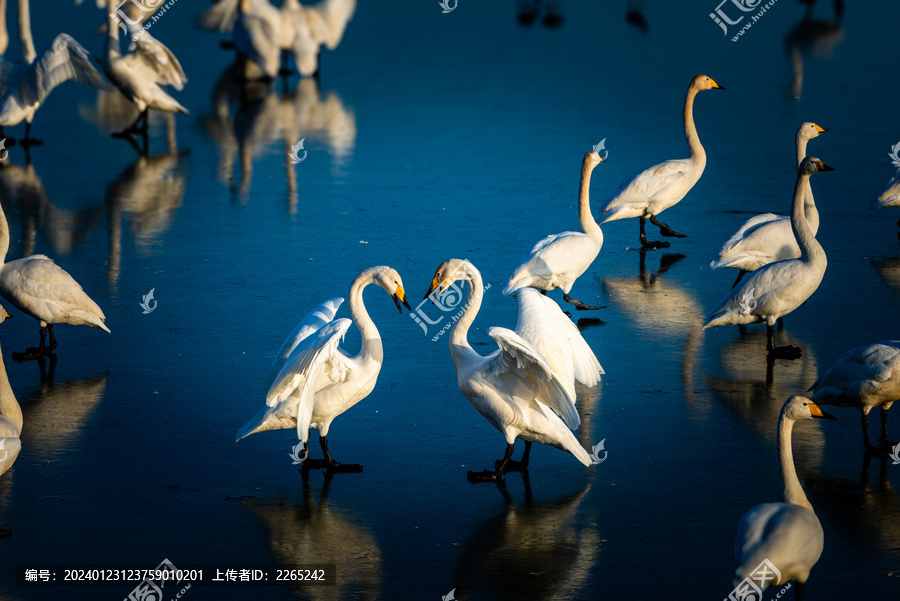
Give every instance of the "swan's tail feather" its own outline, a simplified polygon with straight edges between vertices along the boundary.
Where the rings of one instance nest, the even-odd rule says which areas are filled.
[[[272,408],[264,405],[254,417],[238,430],[236,437],[236,442],[252,434],[264,431],[276,429],[287,429],[295,427],[296,423],[293,419],[286,417],[281,417],[275,416],[272,412]]]
[[[584,465],[588,466],[592,465],[592,459],[585,449],[578,444],[577,440],[573,435],[572,439],[574,442],[566,445],[565,449],[569,452]]]

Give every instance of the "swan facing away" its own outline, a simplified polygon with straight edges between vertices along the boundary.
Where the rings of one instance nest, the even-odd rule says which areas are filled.
[[[709,314],[702,329],[724,325],[759,323],[765,322],[767,326],[767,354],[769,358],[798,359],[801,355],[801,349],[792,346],[776,347],[774,343],[774,327],[777,320],[800,306],[813,294],[820,284],[827,265],[827,259],[823,249],[811,232],[805,216],[804,203],[810,176],[815,173],[834,170],[815,157],[805,157],[799,168],[795,186],[791,212],[791,226],[802,253],[800,257],[771,263],[756,270],[726,295]]]
[[[13,357],[18,360],[36,359],[53,351],[57,346],[53,324],[85,325],[110,332],[104,323],[105,317],[101,309],[83,290],[74,278],[45,255],[34,255],[7,262],[5,258],[9,248],[10,238],[9,226],[5,214],[0,205],[0,295],[21,311],[37,319],[40,324],[40,343],[37,348],[31,347],[23,353],[14,353]],[[50,346],[45,348],[45,336],[49,328]]]
[[[574,283],[590,266],[597,256],[603,244],[603,233],[591,214],[589,196],[590,180],[593,169],[603,161],[597,152],[587,152],[583,160],[579,201],[579,221],[583,232],[575,232],[569,231],[549,236],[538,242],[520,262],[503,291],[503,295],[508,295],[524,287],[531,287],[546,291],[561,288],[564,294],[564,300],[580,310],[596,310],[604,307],[586,305],[581,301],[573,299],[568,295]]]
[[[820,404],[856,408],[860,411],[865,450],[870,453],[889,453],[893,444],[887,437],[887,412],[895,401],[900,399],[900,340],[889,340],[847,350],[810,388],[812,400]],[[877,407],[881,407],[881,435],[878,448],[872,446],[868,432],[868,412]]]
[[[468,342],[467,333],[481,306],[484,290],[481,274],[468,260],[450,259],[437,268],[426,297],[436,290],[442,292],[455,281],[468,282],[468,296],[465,310],[450,331],[449,346],[457,371],[459,388],[482,416],[505,436],[507,445],[503,459],[496,462],[494,471],[468,472],[469,482],[498,481],[507,471],[527,469],[532,442],[552,446],[568,452],[586,466],[592,465],[591,459],[572,432],[581,422],[575,404],[574,379],[593,387],[599,380],[602,368],[578,330],[553,301],[533,289],[525,288],[520,291],[517,331],[492,326],[487,332],[497,343],[499,349],[486,356],[479,355]],[[520,462],[511,460],[516,437],[525,440],[525,449]]]
[[[746,221],[736,233],[723,245],[716,261],[712,261],[710,265],[712,269],[727,267],[738,269],[739,273],[732,287],[736,286],[746,274],[772,262],[800,257],[801,252],[792,230],[789,216],[767,213],[754,216]],[[808,141],[829,130],[811,122],[805,122],[798,128],[795,138],[797,168],[806,155]],[[804,205],[805,217],[813,237],[817,234],[819,223],[819,216],[810,187],[807,183]]]
[[[640,221],[640,242],[643,248],[668,248],[670,243],[658,241],[648,242],[645,233],[645,224],[647,218],[660,229],[662,236],[685,237],[656,218],[660,213],[680,202],[700,178],[706,166],[706,153],[700,142],[693,116],[693,105],[697,92],[713,89],[725,89],[707,76],[695,75],[688,88],[683,111],[684,129],[691,156],[686,159],[670,160],[654,166],[625,180],[603,209],[604,219],[601,224],[620,219],[638,217]]]
[[[110,85],[92,63],[90,53],[68,34],[59,34],[45,51],[37,56],[32,39],[28,0],[19,0],[19,25],[22,50],[21,63],[5,63],[0,70],[0,135],[4,126],[14,126],[25,120],[25,136],[20,142],[23,146],[37,145],[42,141],[30,138],[31,126],[35,114],[53,89],[67,81],[73,80],[81,84],[104,90],[112,89]]]
[[[289,335],[276,356],[267,378],[268,389],[265,406],[237,432],[237,440],[260,431],[296,428],[298,437],[304,446],[302,458],[309,457],[309,429],[317,428],[324,461],[305,460],[304,467],[322,467],[336,471],[362,471],[362,465],[343,465],[334,460],[328,451],[327,438],[331,421],[368,396],[374,388],[383,362],[383,349],[380,334],[367,312],[363,300],[363,290],[370,284],[378,285],[392,297],[398,309],[402,313],[401,303],[409,310],[401,278],[397,271],[387,266],[377,266],[365,270],[352,281],[349,294],[349,306],[352,319],[333,319],[344,298],[329,299],[310,312]],[[354,356],[338,346],[352,323],[357,325],[362,336],[361,351]]]
[[[15,461],[21,449],[20,437],[23,425],[23,414],[10,385],[2,358],[2,353],[0,353],[0,476],[9,470]],[[4,308],[0,307],[0,323],[11,316],[6,312]]]
[[[784,502],[759,504],[745,513],[740,522],[734,548],[736,559],[740,564],[735,573],[734,585],[738,587],[744,579],[750,577],[765,560],[769,563],[769,578],[762,582],[761,589],[793,581],[797,600],[802,601],[806,582],[813,567],[817,562],[823,550],[824,538],[821,525],[798,479],[792,455],[791,436],[794,423],[799,420],[817,418],[836,419],[802,396],[791,396],[784,405],[777,424],[777,441],[784,487]],[[773,566],[777,573],[770,571]]]

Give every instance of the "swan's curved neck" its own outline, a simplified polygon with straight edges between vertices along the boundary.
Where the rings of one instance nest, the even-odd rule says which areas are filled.
[[[21,46],[22,60],[27,64],[33,63],[36,58],[36,53],[33,42],[31,30],[30,19],[29,0],[19,0],[18,5],[19,11],[19,31]]]
[[[688,89],[684,105],[683,114],[685,137],[688,143],[691,154],[691,160],[704,166],[706,163],[706,156],[705,151],[700,141],[693,117],[693,107],[695,98],[699,90],[691,84]]]
[[[10,243],[10,232],[8,223],[1,204],[0,207],[0,268],[5,262],[6,256],[8,252]]]
[[[368,269],[357,276],[351,285],[348,303],[352,319],[360,331],[362,338],[361,352],[353,358],[358,361],[376,361],[380,364],[383,359],[383,347],[379,332],[366,310],[363,299],[363,289],[374,282],[375,276],[375,269]]]
[[[822,261],[825,257],[824,251],[811,231],[806,218],[805,204],[807,196],[805,192],[809,184],[810,174],[799,174],[796,181],[791,213],[791,224],[794,235],[801,250],[800,260],[810,263]]]
[[[813,194],[809,182],[807,182],[805,192],[805,203],[804,208],[807,221],[811,231],[815,235],[818,229],[819,223],[819,215],[814,200]],[[798,132],[795,145],[796,149],[798,168],[806,156],[807,150],[808,139]]]
[[[598,240],[602,244],[603,238],[603,234],[601,229],[594,219],[590,207],[590,200],[589,195],[591,176],[592,172],[596,165],[593,161],[586,157],[583,162],[581,176],[581,180],[579,196],[579,219],[581,227],[585,233]]]
[[[467,338],[468,331],[480,309],[484,293],[483,282],[479,272],[466,266],[464,272],[468,279],[467,283],[469,290],[464,312],[459,318],[450,333],[450,348],[453,359],[458,369],[460,365],[468,359],[480,358],[480,356],[469,344]]]
[[[777,441],[784,485],[784,498],[786,502],[802,506],[814,512],[802,487],[797,475],[793,459],[791,438],[794,420],[781,415],[778,424]]]

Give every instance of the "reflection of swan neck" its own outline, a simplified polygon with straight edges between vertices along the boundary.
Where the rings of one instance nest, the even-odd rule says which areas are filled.
[[[590,184],[592,172],[596,165],[591,159],[589,154],[585,156],[582,167],[580,191],[579,196],[579,221],[584,232],[602,243],[603,239],[603,234],[601,229],[594,219],[590,207]]]
[[[29,0],[19,0],[18,5],[19,11],[19,32],[21,44],[22,61],[29,65],[36,60],[36,53],[33,42],[30,21],[30,17]]]
[[[7,419],[16,429],[16,431],[21,433],[23,424],[22,412],[11,388],[1,353],[0,354],[0,417]]]
[[[689,146],[691,154],[691,160],[704,166],[706,163],[706,156],[705,151],[700,141],[693,117],[693,110],[694,100],[699,90],[692,82],[688,89],[684,105],[683,114],[685,136]]]
[[[467,334],[469,329],[480,309],[484,293],[483,282],[479,271],[469,264],[465,264],[462,268],[464,274],[468,276],[466,280],[469,290],[464,311],[450,332],[450,346],[451,354],[458,369],[461,364],[468,359],[476,359],[481,356],[472,348],[467,339]]]
[[[801,485],[797,475],[793,459],[791,438],[794,420],[782,414],[779,419],[777,436],[779,455],[784,483],[784,498],[786,502],[802,506],[814,512]]]
[[[374,323],[370,317],[365,307],[363,297],[363,289],[375,281],[375,268],[366,270],[356,277],[351,286],[349,294],[349,307],[352,319],[360,331],[362,338],[361,352],[355,358],[362,361],[375,360],[380,363],[383,358],[383,349],[380,335]]]
[[[800,260],[810,263],[818,263],[825,258],[824,251],[810,230],[805,213],[805,190],[809,185],[810,174],[798,173],[792,205],[791,220],[792,229],[801,251]]]

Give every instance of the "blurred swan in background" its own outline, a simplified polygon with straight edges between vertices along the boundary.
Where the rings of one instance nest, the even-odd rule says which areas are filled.
[[[757,505],[744,514],[739,525],[734,549],[736,559],[740,564],[735,573],[734,582],[735,586],[748,577],[767,559],[780,573],[780,578],[775,574],[760,587],[764,590],[769,586],[781,585],[793,580],[796,600],[802,601],[806,582],[824,547],[824,538],[821,525],[798,479],[793,458],[791,438],[794,423],[799,420],[817,418],[836,419],[824,412],[810,400],[801,396],[792,396],[787,400],[782,409],[777,425],[779,455],[784,485],[784,502]]]
[[[900,399],[900,340],[888,340],[851,349],[841,355],[835,362],[810,388],[812,400],[819,404],[858,408],[861,415],[865,452],[890,452],[893,443],[887,437],[887,412],[895,401]],[[868,432],[868,412],[877,407],[881,407],[881,434],[878,447],[872,446]]]
[[[556,447],[570,453],[586,466],[591,465],[591,458],[572,433],[581,423],[575,404],[573,377],[589,387],[597,383],[602,369],[577,329],[552,300],[529,288],[520,290],[518,323],[515,331],[498,327],[489,328],[487,332],[500,348],[486,357],[476,352],[467,341],[468,330],[481,307],[484,290],[481,274],[468,260],[450,259],[437,268],[426,297],[436,290],[442,293],[456,281],[467,281],[469,289],[465,310],[450,331],[450,349],[457,371],[459,388],[478,411],[506,437],[507,448],[503,459],[497,462],[494,471],[468,472],[469,481],[499,480],[506,471],[527,468],[532,442]],[[516,437],[525,440],[525,450],[520,462],[511,461]]]
[[[900,206],[900,165],[888,182],[880,196],[872,200],[872,209],[883,207],[893,207]],[[898,227],[900,227],[900,220],[898,220]]]
[[[804,68],[803,61],[805,56],[811,56],[818,59],[825,59],[829,58],[846,33],[841,25],[844,7],[843,0],[835,0],[834,5],[834,16],[832,20],[814,19],[812,15],[816,0],[807,1],[809,6],[803,19],[794,27],[790,30],[785,40],[785,45],[792,64],[792,93],[795,100],[800,100],[804,81]]]
[[[725,325],[757,323],[767,322],[767,355],[771,358],[798,359],[801,355],[801,349],[792,346],[776,347],[774,343],[774,326],[777,320],[802,305],[818,288],[827,266],[827,258],[823,249],[811,232],[805,217],[806,190],[811,174],[834,170],[815,157],[806,157],[800,165],[795,185],[791,214],[792,230],[802,252],[801,257],[772,263],[760,268],[722,299],[708,315],[703,329]]]
[[[85,325],[109,332],[102,310],[83,290],[76,280],[45,255],[33,255],[9,262],[4,262],[10,243],[10,232],[5,213],[0,205],[0,294],[19,310],[37,319],[40,324],[40,345],[36,348],[30,348],[23,354],[13,354],[16,359],[35,359],[57,348],[53,325],[59,323],[74,325]],[[50,335],[50,346],[45,350],[45,338],[48,328]]]
[[[724,244],[719,253],[718,260],[711,262],[710,268],[730,267],[740,270],[732,288],[738,284],[745,274],[772,262],[801,257],[801,252],[792,230],[790,217],[769,213],[757,215],[746,221],[736,233]],[[827,130],[812,122],[805,122],[798,128],[795,138],[797,168],[806,156],[807,144],[810,139],[817,137]],[[819,223],[819,216],[814,200],[811,188],[807,182],[804,209],[806,221],[813,236],[817,234]]]
[[[35,114],[52,90],[62,83],[70,80],[99,89],[110,89],[110,85],[92,63],[90,53],[65,32],[58,35],[47,50],[38,57],[32,40],[29,5],[28,0],[19,0],[19,31],[21,47],[21,63],[11,63],[3,59],[0,63],[0,136],[5,136],[1,127],[13,126],[25,120],[25,135],[20,143],[26,146],[40,144],[42,141],[30,138],[31,125]],[[0,17],[4,22],[0,28],[5,32],[5,6],[1,6]]]
[[[549,236],[539,241],[519,263],[503,291],[504,297],[524,287],[531,287],[546,291],[561,288],[564,293],[564,300],[580,310],[595,310],[603,307],[590,306],[569,296],[570,291],[575,282],[591,265],[601,250],[603,242],[603,233],[591,214],[589,194],[591,174],[594,168],[604,161],[597,152],[592,151],[585,154],[582,165],[579,199],[579,221],[584,233],[568,231]]]
[[[375,386],[384,358],[381,338],[363,303],[363,289],[371,284],[378,285],[390,295],[402,314],[401,303],[409,309],[400,275],[391,267],[377,266],[365,270],[356,277],[350,286],[349,305],[352,319],[333,319],[344,299],[337,297],[324,302],[306,316],[288,337],[279,351],[267,377],[268,391],[265,406],[237,432],[237,441],[255,432],[296,427],[298,437],[304,445],[304,455],[308,456],[309,430],[317,428],[324,457],[321,466],[330,470],[361,471],[362,466],[343,465],[333,460],[329,452],[326,438],[332,421],[371,393]],[[362,346],[358,355],[352,356],[338,345],[354,322],[362,334]],[[307,460],[303,467],[321,464]]]
[[[699,139],[693,116],[693,103],[698,92],[713,89],[725,89],[706,75],[697,75],[692,80],[688,88],[683,109],[684,131],[691,155],[689,159],[670,160],[633,175],[622,183],[603,209],[604,219],[600,225],[619,219],[640,217],[640,242],[643,248],[665,248],[671,245],[667,242],[648,242],[645,233],[646,218],[658,227],[663,236],[686,237],[656,219],[657,215],[681,201],[700,178],[706,166],[706,153]]]
[[[20,438],[23,426],[23,417],[22,412],[11,387],[2,357],[2,352],[0,352],[0,477],[8,471],[16,460],[21,449],[21,443]],[[0,323],[10,316],[3,307],[0,307]]]

